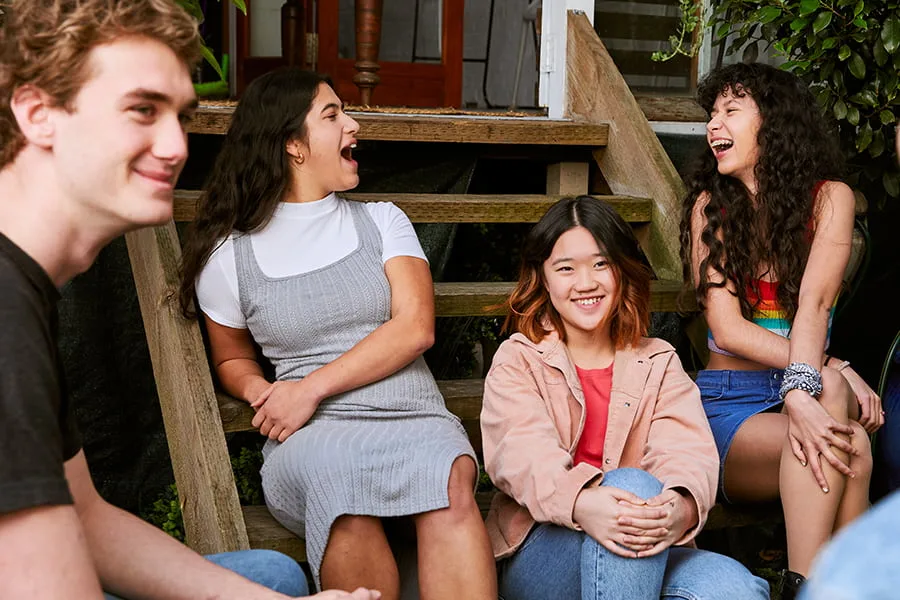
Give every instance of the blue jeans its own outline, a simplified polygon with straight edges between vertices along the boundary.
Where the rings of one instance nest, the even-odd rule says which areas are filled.
[[[309,594],[305,575],[299,565],[291,558],[283,554],[269,550],[245,550],[205,556],[208,560],[223,567],[239,574],[248,579],[273,590],[292,597],[305,596]],[[105,594],[105,600],[121,600],[119,597],[109,594]]]
[[[872,498],[876,500],[900,488],[900,350],[892,358],[889,374],[883,394],[882,401],[885,414],[885,422],[882,428],[877,432],[873,452],[873,457],[875,461],[872,485]]]
[[[900,537],[900,492],[895,492],[842,531],[820,552],[815,561],[808,581],[801,589],[800,600],[876,600],[897,598],[900,587]]]
[[[610,552],[585,533],[543,522],[533,530],[517,553],[499,564],[500,597],[504,600],[598,600],[602,599],[645,600],[672,598],[691,600],[769,600],[769,588],[765,581],[752,575],[743,565],[725,556],[693,548],[673,547],[654,556],[640,559],[621,557]],[[622,468],[606,473],[602,485],[626,490],[646,499],[661,493],[662,485],[656,478],[639,469]]]

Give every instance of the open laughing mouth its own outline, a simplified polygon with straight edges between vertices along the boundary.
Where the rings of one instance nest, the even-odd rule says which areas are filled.
[[[345,160],[356,164],[356,162],[352,156],[353,150],[357,148],[357,143],[354,141],[349,144],[341,149],[341,157]]]
[[[715,156],[718,158],[725,154],[734,145],[733,141],[725,139],[715,139],[709,144]]]

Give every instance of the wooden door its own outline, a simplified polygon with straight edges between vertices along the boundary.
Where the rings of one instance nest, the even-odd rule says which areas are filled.
[[[374,105],[424,107],[460,107],[462,99],[464,0],[441,0],[440,15],[440,61],[423,62],[378,61],[380,82],[373,90],[370,103]],[[317,69],[333,78],[338,95],[347,103],[360,104],[360,91],[352,80],[357,73],[355,56],[341,57],[339,50],[340,24],[340,9],[355,0],[319,0],[317,12],[318,38]],[[394,0],[384,0],[386,6]],[[386,28],[382,22],[382,33]]]

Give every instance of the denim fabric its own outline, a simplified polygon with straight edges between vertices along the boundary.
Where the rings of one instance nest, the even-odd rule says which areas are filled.
[[[724,491],[724,470],[725,460],[733,439],[741,425],[750,417],[759,413],[774,410],[780,410],[782,403],[778,396],[784,370],[774,369],[758,371],[716,370],[703,370],[698,373],[696,383],[700,391],[703,406],[710,424],[720,458],[719,489],[721,497],[727,500]]]
[[[305,576],[301,568],[294,560],[287,556],[271,550],[246,550],[205,556],[210,561],[239,574],[252,581],[276,591],[292,597],[304,596],[308,594],[308,588]],[[105,600],[123,600],[118,597],[110,594],[105,594]]]
[[[838,534],[820,553],[815,561],[808,580],[801,590],[799,600],[894,600],[900,595],[900,535],[900,491],[889,496]]]
[[[767,583],[753,575],[739,563],[728,557],[692,548],[673,547],[653,557],[634,559],[620,557],[611,553],[585,533],[546,523],[535,527],[516,554],[499,564],[500,596],[502,600],[656,600],[660,598],[675,598],[689,600],[768,600],[769,592]],[[629,491],[643,498],[653,497],[662,490],[661,482],[640,469],[622,468],[607,473],[602,484]]]

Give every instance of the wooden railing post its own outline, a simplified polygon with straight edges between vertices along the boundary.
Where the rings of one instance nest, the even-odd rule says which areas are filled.
[[[366,105],[370,104],[373,89],[379,84],[380,78],[377,74],[379,67],[378,60],[383,9],[383,0],[356,0],[355,5],[356,33],[356,53],[357,61],[354,66],[357,72],[353,79],[360,91],[360,98],[361,104]]]
[[[249,542],[232,471],[218,405],[198,323],[181,316],[177,301],[171,293],[177,286],[181,247],[174,222],[162,226],[134,231],[125,236],[149,349],[175,477],[181,503],[187,543],[198,552],[208,554],[249,548]]]
[[[286,0],[281,9],[281,25],[282,55],[288,65],[304,68],[306,64],[306,22],[307,8],[304,0]]]

